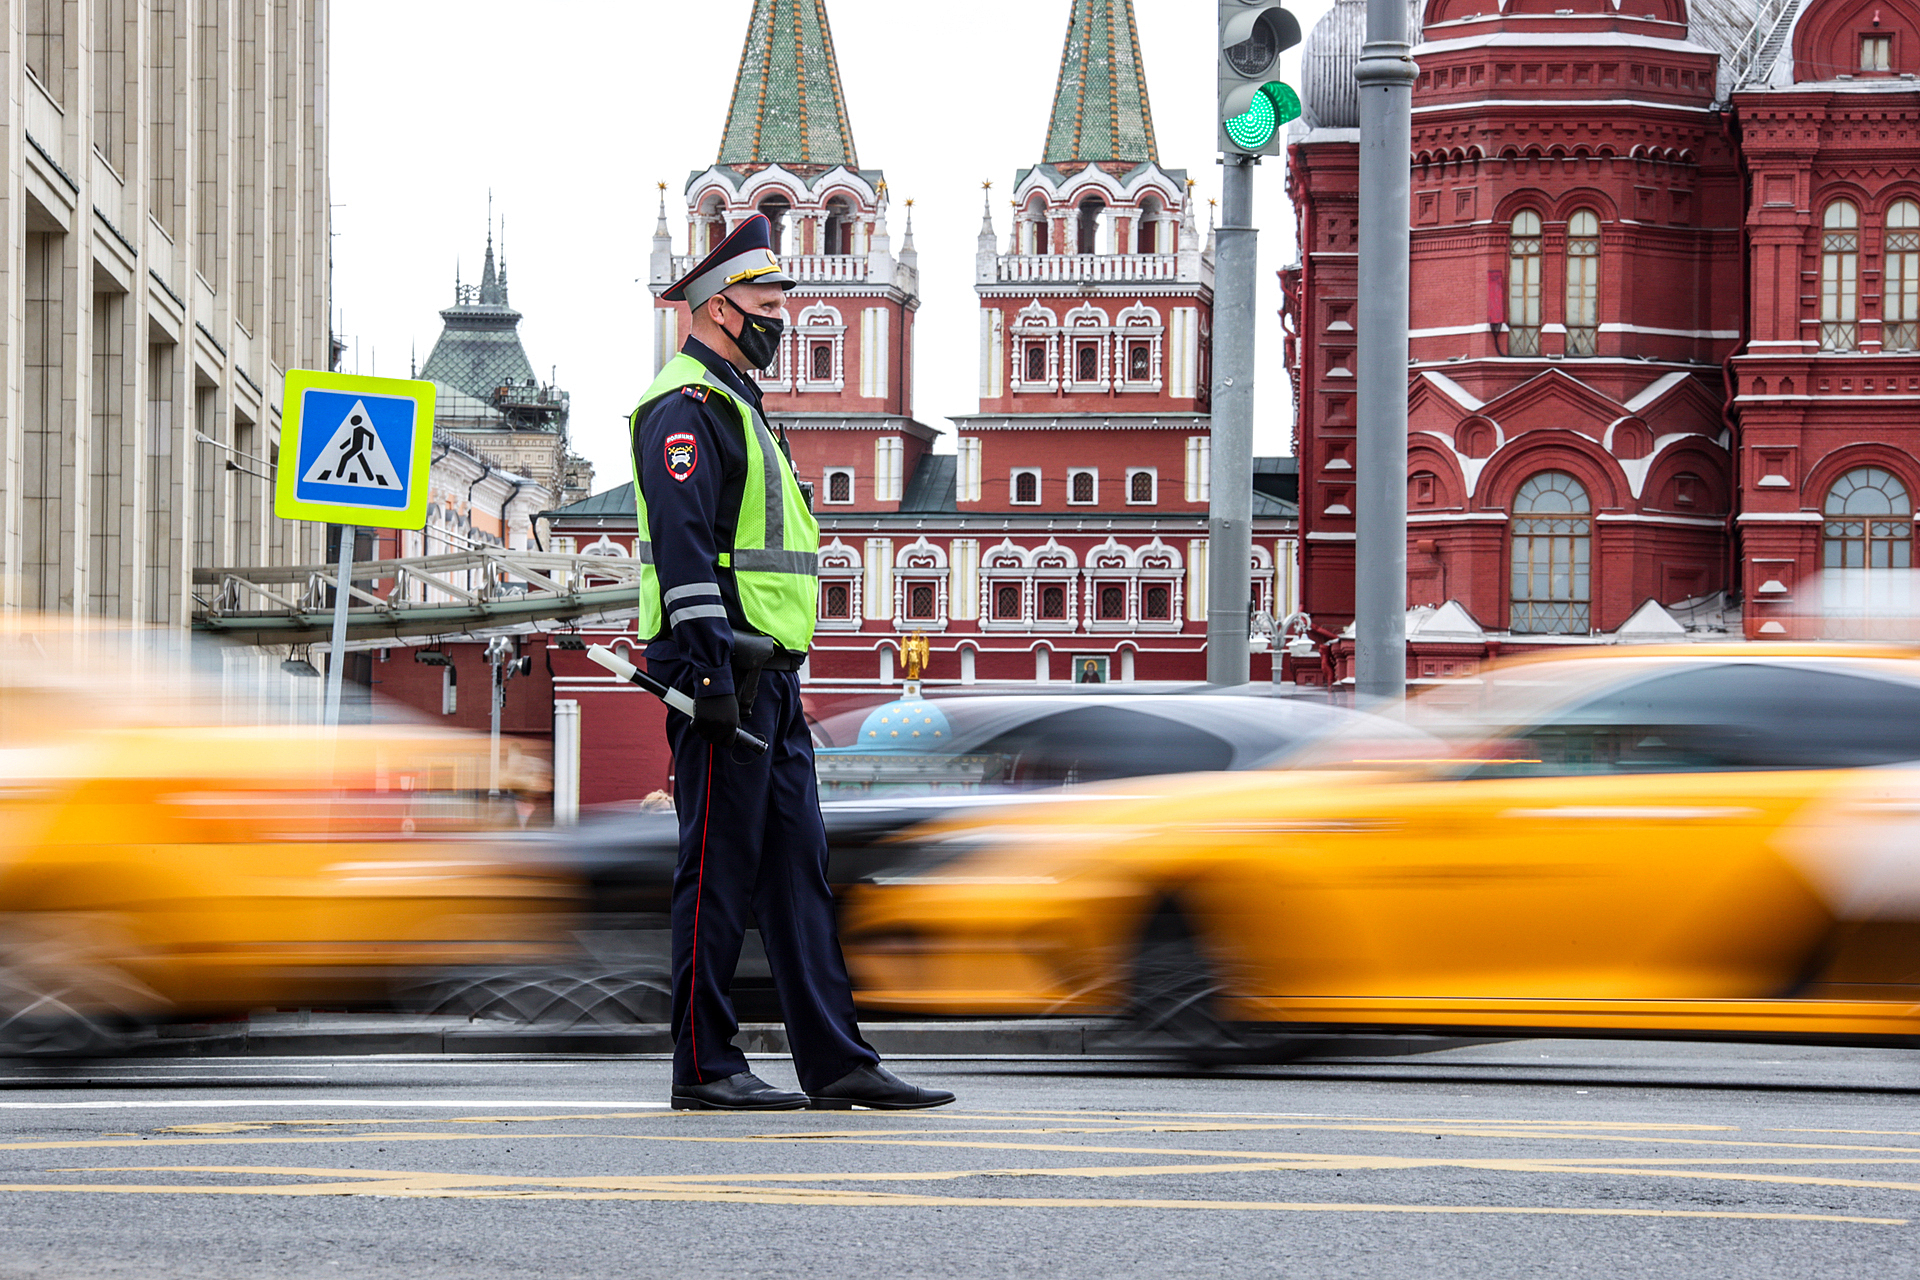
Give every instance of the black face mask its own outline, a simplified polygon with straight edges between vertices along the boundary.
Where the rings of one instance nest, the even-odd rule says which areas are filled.
[[[785,319],[753,315],[744,311],[730,297],[720,296],[741,315],[743,322],[742,328],[738,335],[729,333],[744,356],[754,368],[763,370],[772,364],[777,354],[778,346],[786,326]]]

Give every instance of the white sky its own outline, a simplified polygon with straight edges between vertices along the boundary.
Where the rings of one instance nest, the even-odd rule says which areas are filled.
[[[332,7],[331,159],[334,207],[334,302],[349,371],[405,376],[411,347],[424,362],[441,329],[437,311],[451,304],[456,258],[465,281],[478,282],[484,248],[488,189],[504,225],[511,294],[531,363],[571,393],[574,446],[596,464],[596,491],[629,479],[622,421],[650,378],[648,264],[660,181],[668,182],[668,220],[683,250],[683,183],[715,155],[752,0],[546,0],[336,0]],[[1004,249],[1014,171],[1039,161],[1070,4],[1065,0],[974,0],[964,5],[913,0],[827,0],[860,164],[886,170],[896,248],[912,197],[923,294],[917,324],[916,416],[953,437],[945,416],[977,409],[977,302],[971,285],[983,179],[995,182],[995,224]],[[1135,0],[1161,164],[1188,170],[1201,203],[1220,192],[1214,149],[1214,10],[1202,0]],[[1277,268],[1293,261],[1293,216],[1280,159],[1270,158],[1255,170],[1255,220],[1259,227],[1259,336],[1256,453],[1290,453],[1290,392],[1282,371]],[[1308,31],[1331,0],[1304,0],[1293,8]],[[1297,86],[1298,47],[1285,56],[1286,79]]]

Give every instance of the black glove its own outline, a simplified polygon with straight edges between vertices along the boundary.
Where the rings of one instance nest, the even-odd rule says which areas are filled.
[[[692,725],[694,732],[705,741],[716,746],[730,746],[740,725],[739,707],[735,696],[729,693],[696,698]]]

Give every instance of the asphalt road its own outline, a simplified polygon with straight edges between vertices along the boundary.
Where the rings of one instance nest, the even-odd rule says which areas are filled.
[[[688,1114],[664,1108],[669,1066],[659,1059],[248,1058],[133,1062],[60,1071],[0,1065],[0,1277],[834,1277],[1366,1276],[1920,1276],[1920,1053],[1534,1040],[1426,1054],[1195,1074],[1121,1061],[895,1061],[900,1072],[958,1090],[957,1106],[927,1113]],[[785,1063],[763,1062],[762,1075],[791,1086]]]

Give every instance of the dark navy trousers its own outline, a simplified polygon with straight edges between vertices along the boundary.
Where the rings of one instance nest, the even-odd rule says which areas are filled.
[[[742,726],[771,743],[766,757],[708,744],[692,731],[689,718],[669,711],[667,728],[675,762],[675,801],[681,832],[672,903],[674,1083],[710,1083],[749,1069],[745,1056],[732,1042],[739,1028],[729,993],[747,927],[758,925],[770,963],[801,1088],[816,1093],[858,1067],[880,1061],[859,1032],[826,877],[827,845],[817,799],[812,741],[803,713],[797,673],[767,671],[760,675],[757,696]],[[686,688],[690,672],[678,662],[650,660],[649,672],[675,687]]]

